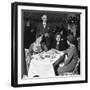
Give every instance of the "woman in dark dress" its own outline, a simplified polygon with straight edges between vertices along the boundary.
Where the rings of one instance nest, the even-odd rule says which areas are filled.
[[[65,39],[61,38],[61,34],[58,32],[57,34],[56,32],[55,38],[54,42],[53,40],[52,48],[56,49],[60,51],[63,51],[67,49],[68,47],[68,45]]]

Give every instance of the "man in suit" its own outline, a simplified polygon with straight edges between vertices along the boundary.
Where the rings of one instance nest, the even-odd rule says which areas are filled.
[[[43,34],[44,38],[42,39],[44,40],[46,45],[48,49],[49,50],[51,46],[50,47],[51,41],[51,34],[50,25],[51,24],[47,23],[47,15],[44,14],[41,18],[42,22],[38,24],[36,35]]]
[[[47,33],[50,29],[50,27],[48,23],[47,22],[47,15],[44,14],[41,18],[42,22],[38,24],[37,30],[37,34],[42,34]]]

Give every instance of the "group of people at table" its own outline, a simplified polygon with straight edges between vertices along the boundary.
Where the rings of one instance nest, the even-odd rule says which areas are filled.
[[[53,37],[50,33],[51,32],[46,31],[50,28],[46,25],[47,17],[48,16],[44,15],[42,16],[43,24],[44,29],[43,30],[41,26],[40,28],[42,29],[39,29],[37,36],[36,34],[36,39],[30,46],[28,50],[29,50],[28,54],[26,56],[28,55],[29,57],[29,59],[26,59],[27,64],[27,66],[29,62],[30,63],[32,59],[31,58],[32,55],[38,54],[44,51],[45,52],[46,52],[52,49],[52,48],[57,50],[59,51],[63,51],[64,53],[65,54],[53,64],[53,66],[55,70],[56,75],[64,75],[65,72],[73,72],[75,68],[78,61],[78,57],[79,59],[77,49],[75,43],[76,41],[74,40],[76,40],[74,36],[73,37],[73,33],[69,31],[68,33],[67,31],[67,35],[65,35],[63,30],[56,33],[55,34]],[[60,66],[60,63],[63,62],[63,65]],[[67,56],[67,59],[64,58]]]

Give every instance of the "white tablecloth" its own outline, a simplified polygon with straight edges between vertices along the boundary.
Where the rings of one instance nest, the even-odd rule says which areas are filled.
[[[39,54],[33,55],[32,57],[33,59],[31,61],[28,73],[28,77],[32,78],[32,77],[36,76],[43,77],[54,77],[55,75],[53,64],[57,59],[58,61],[58,57],[59,58],[65,53],[55,50],[56,49],[52,49],[46,52],[43,52]]]

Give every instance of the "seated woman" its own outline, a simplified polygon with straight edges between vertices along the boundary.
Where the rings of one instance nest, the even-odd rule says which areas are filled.
[[[68,47],[68,43],[67,45],[66,39],[65,41],[62,37],[61,39],[61,35],[58,31],[58,33],[56,33],[55,39],[52,45],[52,48],[59,50],[59,51],[63,51],[67,49]]]
[[[28,55],[29,56],[25,55],[27,56],[26,59],[27,68],[29,68],[30,63],[31,59],[31,55],[37,54],[42,52],[43,51],[47,51],[47,48],[44,42],[42,42],[43,35],[39,34],[41,35],[36,36],[36,38],[35,42],[32,43],[29,48]]]
[[[69,47],[65,52],[66,56],[67,54],[67,59],[65,59],[63,64],[58,66],[60,67],[57,69],[58,75],[63,75],[67,72],[73,72],[73,70],[74,70],[78,60],[78,56],[76,48],[74,44],[73,45],[74,39],[74,37],[69,34],[67,37],[67,42],[69,46]]]
[[[42,42],[43,34],[42,36],[41,34],[37,36],[35,42],[31,44],[29,49],[30,55],[37,54],[43,51],[47,51],[47,48],[44,42]]]

